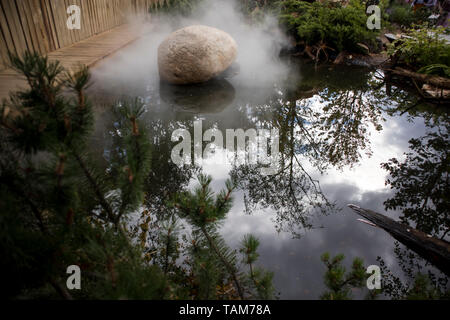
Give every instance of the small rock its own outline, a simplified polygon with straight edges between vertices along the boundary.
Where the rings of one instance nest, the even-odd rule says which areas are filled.
[[[370,52],[369,48],[364,44],[362,43],[357,43],[358,47],[362,50],[362,53],[367,54],[371,53]]]
[[[397,36],[391,33],[387,33],[383,35],[391,42],[395,41],[397,38]]]
[[[422,90],[426,92],[426,93],[434,98],[443,98],[447,99],[450,98],[450,90],[434,87],[430,85],[426,84],[425,83],[422,87]]]

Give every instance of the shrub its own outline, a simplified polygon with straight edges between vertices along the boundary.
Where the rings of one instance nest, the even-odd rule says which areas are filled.
[[[388,53],[391,57],[395,57],[399,63],[404,64],[413,70],[423,70],[420,72],[432,73],[433,69],[447,70],[448,66],[450,66],[450,45],[440,36],[445,32],[442,27],[427,28],[427,26],[422,26],[417,29],[409,29],[407,33],[409,37],[396,40],[388,47]],[[441,68],[423,68],[431,65],[441,65]],[[446,75],[445,70],[442,75]]]
[[[151,6],[149,11],[152,13],[173,13],[182,15],[187,16],[191,14],[192,12],[202,0],[168,0],[161,2],[156,2]]]
[[[401,5],[397,4],[390,8],[391,12],[389,15],[389,21],[397,24],[404,27],[409,28],[414,24],[419,24],[427,21],[428,15],[429,17],[432,11],[427,8],[420,8],[414,12],[410,6]]]
[[[450,78],[450,67],[442,64],[431,64],[433,65],[429,65],[418,70],[419,73],[432,74]]]
[[[244,264],[238,264],[235,250],[231,250],[220,235],[219,230],[231,208],[234,185],[228,180],[225,190],[216,195],[210,188],[212,177],[199,176],[200,185],[192,192],[185,191],[171,195],[175,202],[163,204],[167,217],[156,217],[143,203],[148,183],[153,183],[151,150],[153,146],[144,119],[144,105],[138,100],[117,102],[111,110],[113,127],[105,131],[102,139],[94,139],[104,157],[100,161],[91,145],[91,134],[94,128],[94,107],[84,92],[91,84],[89,71],[86,67],[74,72],[67,71],[57,62],[52,62],[36,53],[27,52],[21,57],[10,54],[11,65],[26,78],[29,87],[11,94],[0,106],[0,269],[9,275],[2,283],[1,298],[27,298],[55,299],[59,296],[66,299],[216,299],[247,298],[268,299],[274,297],[273,274],[260,268],[256,268],[258,241],[254,236],[247,236],[243,242]],[[67,266],[77,264],[83,273],[82,289],[70,292],[65,287]],[[181,235],[181,226],[187,223],[192,232]],[[243,274],[240,267],[248,264],[250,274]]]
[[[352,0],[346,7],[339,3],[321,2],[310,3],[297,0],[288,0],[279,2],[280,8],[280,22],[286,27],[287,31],[292,34],[299,40],[303,40],[308,45],[315,45],[321,42],[338,51],[347,50],[357,52],[362,49],[356,44],[360,43],[373,44],[378,32],[369,30],[366,25],[367,21],[367,16],[365,12],[365,5],[359,0]]]

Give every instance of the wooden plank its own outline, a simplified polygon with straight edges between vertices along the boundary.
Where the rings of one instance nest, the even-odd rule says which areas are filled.
[[[355,212],[389,233],[396,239],[434,265],[447,275],[450,276],[450,243],[446,241],[430,236],[423,232],[396,221],[390,218],[370,210],[364,209],[354,205],[347,205]]]
[[[101,3],[100,11],[101,15],[101,21],[102,23],[101,30],[99,31],[103,32],[107,30],[108,30],[107,23],[107,14],[106,10],[107,0],[102,0]]]
[[[98,34],[99,26],[98,16],[97,12],[96,7],[94,4],[94,0],[87,0],[90,2],[88,2],[90,10],[90,17],[93,29],[93,31],[92,36]]]
[[[85,28],[85,30],[83,34],[84,39],[92,35],[92,26],[90,18],[89,9],[89,1],[87,0],[81,0],[82,21],[82,24],[84,24]]]
[[[16,7],[14,0],[2,0],[2,7],[3,7],[7,23],[8,23],[11,36],[13,40],[17,55],[21,55],[27,50],[27,46],[25,38]]]
[[[124,23],[130,13],[137,14],[142,14],[143,10],[147,10],[147,6],[156,0],[0,0],[0,24],[1,30],[0,34],[2,47],[0,51],[0,69],[4,65],[7,49],[17,53],[21,53],[28,49],[43,54],[67,47],[98,34],[114,28]],[[82,20],[81,30],[69,30],[66,25],[68,15],[66,9],[71,4],[77,5],[81,8]],[[101,38],[99,44],[91,44],[89,55],[95,55],[94,48],[101,50],[116,45],[121,36],[127,37],[126,31],[118,30],[110,36]]]
[[[105,32],[103,31],[108,30],[107,24],[106,9],[106,0],[101,0],[100,5],[99,11],[100,15],[100,19],[101,25],[100,32]]]
[[[82,28],[80,37],[82,41],[83,40],[93,35],[92,27],[90,17],[86,0],[82,0],[84,1],[78,1],[80,2],[81,14],[82,14],[81,18]]]
[[[102,32],[103,28],[103,10],[102,6],[103,0],[97,0],[93,3],[96,12],[98,24],[97,34],[98,33]]]
[[[12,91],[15,91],[22,88],[25,88],[27,84],[25,79],[18,74],[16,73],[3,74],[1,71],[0,76],[0,84],[7,84],[7,86],[0,85],[0,101],[9,97],[9,93]]]
[[[138,36],[134,33],[128,25],[123,25],[94,36],[88,39],[83,40],[69,47],[59,49],[48,54],[49,60],[59,60],[64,67],[71,69],[78,66],[80,62],[90,66],[94,65],[103,59],[137,39]],[[9,92],[16,89],[25,83],[16,72],[11,69],[0,70],[0,100],[7,97]]]
[[[70,30],[67,26],[67,21],[69,17],[69,15],[67,12],[68,7],[73,4],[75,4],[73,0],[69,1],[71,2],[70,4],[68,0],[59,0],[62,6],[63,7],[59,9],[61,10],[64,9],[64,15],[61,15],[61,19],[63,23],[64,28],[66,32],[65,35],[67,38],[68,43],[66,46],[70,45],[77,42],[76,35],[76,29]]]
[[[113,26],[117,26],[119,23],[119,17],[118,13],[120,4],[117,0],[114,0],[112,7],[112,20]]]
[[[81,1],[79,0],[66,0],[66,3],[67,7],[72,4],[77,5],[80,9],[80,29],[69,30],[70,33],[71,31],[73,38],[72,36],[73,42],[71,43],[76,43],[84,39],[83,34],[85,32],[86,26],[83,22],[83,14],[82,10]]]
[[[26,0],[28,1],[20,1],[22,6],[22,9],[27,20],[29,30],[32,41],[33,47],[35,51],[41,54],[45,54],[46,52],[43,39],[39,37],[40,29],[40,28],[39,24],[35,22],[34,18],[34,14],[32,6],[32,1],[30,0]]]
[[[106,5],[107,23],[107,30],[111,29],[112,27],[112,1],[110,0],[111,1],[106,1]]]
[[[92,11],[94,15],[95,27],[95,34],[98,34],[100,29],[100,25],[99,16],[96,3],[94,3],[94,0],[89,1],[92,8]]]
[[[49,34],[44,21],[45,17],[42,11],[41,6],[38,0],[30,0],[26,1],[28,5],[31,15],[32,22],[34,26],[34,29],[38,43],[39,49],[41,54],[44,54],[50,51],[52,47],[50,40]]]
[[[3,32],[0,32],[0,70],[6,69],[9,63],[8,52],[8,50],[6,42],[3,36]],[[1,11],[1,7],[0,9]]]
[[[90,30],[89,35],[89,36],[93,36],[95,33],[96,26],[96,22],[94,17],[94,13],[92,7],[92,0],[83,0],[82,3],[82,5],[86,12],[85,17],[86,20],[88,21]]]
[[[42,10],[43,14],[45,17],[46,28],[48,31],[51,37],[52,41],[52,49],[50,50],[55,50],[60,48],[61,47],[56,31],[56,27],[52,9],[49,0],[40,0]]]
[[[35,52],[39,52],[39,46],[37,42],[36,43],[36,38],[33,39],[32,33],[33,33],[31,29],[33,25],[32,25],[27,16],[28,11],[27,0],[16,0],[16,5],[18,12],[19,19],[22,27],[26,42],[27,46],[27,49],[32,52],[37,51]]]
[[[78,42],[84,39],[88,36],[84,37],[84,33],[86,32],[86,27],[88,27],[84,24],[83,17],[83,13],[81,4],[81,0],[73,0],[76,6],[77,5],[80,9],[80,25],[81,29],[77,30],[74,30],[76,42]]]
[[[110,2],[110,9],[111,23],[110,28],[112,28],[118,25],[117,20],[117,13],[118,5],[117,0],[115,0]]]
[[[111,29],[111,21],[110,8],[111,0],[107,1],[105,1],[105,19],[105,30],[107,30]]]
[[[0,25],[4,40],[6,44],[7,50],[13,53],[17,53],[12,36],[11,35],[11,31],[5,16],[4,11],[3,4],[3,0],[0,3]]]
[[[67,16],[66,9],[64,1],[60,0],[49,0],[51,8],[55,25],[55,28],[60,48],[70,45],[72,43],[71,36],[66,24],[67,20],[66,18]]]

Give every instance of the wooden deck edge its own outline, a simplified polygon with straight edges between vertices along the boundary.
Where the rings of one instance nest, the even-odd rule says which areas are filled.
[[[11,68],[0,70],[0,102],[4,99],[9,97],[9,93],[19,89],[26,84],[25,78]],[[58,60],[63,63],[65,59],[57,58],[52,58],[52,55],[56,55],[60,52],[72,48],[76,50],[76,45],[89,43],[103,37],[107,38],[107,35],[116,32],[126,32],[125,28],[131,24],[123,24],[101,33],[99,33],[88,38],[60,49],[47,53],[49,60]],[[103,52],[96,57],[86,62],[81,63],[89,67],[94,67],[101,61],[109,57],[133,43],[152,30],[150,27],[149,32],[137,33],[128,40],[124,40],[124,43],[120,42],[110,50]]]

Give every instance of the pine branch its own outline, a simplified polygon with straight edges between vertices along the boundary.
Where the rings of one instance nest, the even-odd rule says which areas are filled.
[[[33,214],[37,221],[39,228],[43,234],[48,235],[48,230],[46,226],[43,221],[41,212],[28,195],[19,187],[14,183],[14,178],[8,177],[0,176],[0,180],[1,184],[8,186],[10,190],[21,198],[22,198],[25,203],[29,206]],[[4,166],[1,163],[2,171],[6,171]]]
[[[80,166],[84,174],[88,180],[91,186],[94,191],[96,196],[102,207],[106,212],[110,221],[114,223],[116,227],[118,226],[118,222],[115,217],[114,213],[110,205],[105,198],[101,191],[100,187],[92,175],[89,171],[84,161],[80,155],[75,151],[72,152],[72,153]]]
[[[65,287],[63,286],[53,278],[51,278],[50,277],[49,282],[62,298],[66,300],[75,300]]]
[[[201,229],[201,230],[203,234],[206,238],[207,239],[210,246],[225,266],[230,275],[231,275],[234,282],[238,291],[239,297],[243,300],[245,299],[242,287],[238,279],[235,268],[229,263],[229,262],[222,254],[215,244],[214,240],[212,239],[204,226]]]

